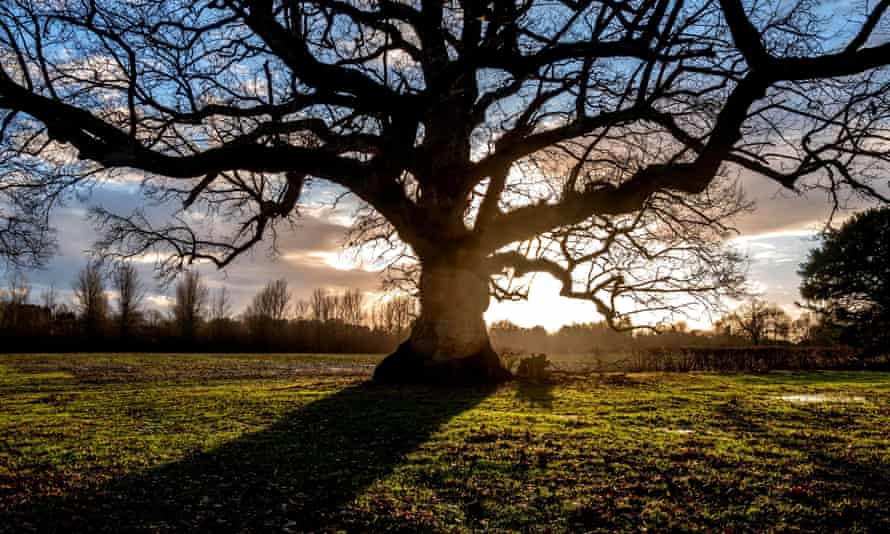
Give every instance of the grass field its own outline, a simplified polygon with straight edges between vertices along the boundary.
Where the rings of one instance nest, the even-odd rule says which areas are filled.
[[[795,530],[890,531],[890,374],[841,372],[751,375],[675,374],[560,374],[553,385],[508,384],[496,389],[373,386],[365,383],[378,357],[327,355],[0,355],[0,532],[156,531],[267,532],[336,531],[464,532],[471,531],[706,531]]]

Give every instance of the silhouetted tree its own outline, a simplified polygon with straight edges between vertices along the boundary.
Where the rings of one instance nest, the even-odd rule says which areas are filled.
[[[786,311],[777,305],[773,304],[768,309],[767,335],[773,342],[780,341],[788,341],[792,324],[791,318]]]
[[[100,262],[95,261],[88,261],[84,268],[80,271],[73,285],[75,303],[78,309],[83,328],[84,335],[91,340],[101,336],[107,317],[108,311],[108,303],[102,271]]]
[[[360,325],[364,323],[365,316],[364,303],[364,295],[359,289],[349,289],[334,297],[334,309],[335,307],[334,317],[346,324],[353,325]]]
[[[796,343],[811,343],[813,336],[813,332],[818,328],[819,322],[814,313],[808,312],[804,312],[791,322],[790,336],[791,340]]]
[[[287,280],[281,279],[269,282],[268,284],[255,295],[244,314],[245,320],[252,334],[255,338],[266,341],[272,336],[274,326],[286,319],[292,298],[292,294],[288,288]]]
[[[57,291],[53,282],[51,285],[42,291],[40,298],[42,305],[49,311],[51,315],[54,315],[60,304]]]
[[[135,267],[128,261],[117,265],[111,274],[114,288],[117,292],[117,319],[118,333],[121,338],[126,338],[141,319],[141,312],[140,308],[145,295],[145,291]]]
[[[316,288],[312,294],[309,307],[309,314],[312,319],[317,322],[326,322],[330,320],[334,317],[334,302],[327,290],[320,288]]]
[[[226,286],[221,286],[212,292],[210,299],[209,312],[208,316],[209,322],[209,333],[212,341],[219,347],[225,346],[219,344],[238,339],[240,326],[231,316],[232,312],[231,298]]]
[[[374,327],[400,337],[407,332],[417,314],[417,300],[410,296],[402,295],[388,297],[374,307],[371,313],[371,319]]]
[[[5,289],[0,289],[0,326],[7,330],[14,332],[21,332],[25,318],[25,307],[28,303],[31,293],[31,286],[26,277],[20,270],[14,270],[7,274],[6,280],[7,284]]]
[[[151,328],[155,330],[160,330],[163,326],[165,322],[165,318],[164,314],[160,311],[156,309],[150,309],[145,315],[146,324]]]
[[[288,282],[282,278],[269,283],[255,295],[246,312],[247,316],[265,317],[275,321],[279,321],[285,319],[289,309],[292,298],[292,294],[288,288]]]
[[[173,315],[175,325],[180,336],[189,343],[194,341],[206,307],[208,295],[208,290],[197,271],[185,271],[176,285],[174,294]]]
[[[776,305],[757,298],[753,298],[738,306],[732,313],[722,318],[719,322],[718,329],[722,329],[729,335],[735,335],[748,338],[755,346],[772,337],[772,341],[783,340],[787,339],[792,321],[786,312]]]
[[[841,339],[847,343],[874,351],[886,350],[890,345],[890,208],[868,210],[855,214],[838,229],[826,233],[820,246],[812,250],[799,272],[803,279],[800,290],[809,308],[816,310],[830,323],[842,328]]]
[[[29,302],[32,291],[31,285],[27,277],[22,271],[15,270],[8,274],[6,291],[7,301],[12,304],[23,305]]]
[[[377,369],[376,378],[389,381],[499,379],[506,376],[489,342],[483,318],[490,298],[524,298],[529,274],[544,272],[561,281],[563,296],[591,300],[610,325],[619,326],[630,313],[672,313],[732,292],[740,282],[737,257],[721,248],[728,218],[747,207],[726,177],[731,168],[761,175],[786,188],[821,187],[840,200],[847,185],[863,195],[884,199],[869,182],[885,174],[890,157],[884,149],[890,104],[886,67],[890,62],[890,44],[881,29],[888,2],[862,3],[862,22],[843,25],[819,18],[810,3],[719,1],[499,1],[159,0],[155,2],[5,2],[0,9],[0,104],[3,114],[2,158],[10,205],[36,224],[58,196],[94,179],[128,179],[120,169],[136,169],[149,196],[182,201],[183,211],[162,224],[143,213],[94,212],[105,231],[98,248],[110,256],[131,257],[157,252],[166,273],[196,259],[223,267],[295,217],[308,179],[329,181],[353,193],[365,207],[350,243],[383,246],[379,255],[420,288],[421,312],[406,343]]]
[[[222,286],[212,293],[210,308],[210,321],[220,321],[228,319],[231,314],[231,300],[226,286]]]

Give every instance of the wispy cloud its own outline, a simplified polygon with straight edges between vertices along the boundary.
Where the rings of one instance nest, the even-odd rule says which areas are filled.
[[[280,232],[277,244],[280,256],[270,255],[268,247],[260,247],[221,272],[206,265],[198,267],[211,287],[226,285],[229,289],[235,309],[242,309],[257,290],[270,280],[281,278],[288,280],[297,298],[307,298],[315,287],[338,289],[354,287],[367,292],[380,290],[381,275],[373,270],[373,262],[361,262],[342,251],[344,236],[352,224],[353,204],[341,203],[337,209],[322,206],[343,192],[335,188],[316,186],[311,189],[312,205],[302,210],[300,220],[294,229]],[[741,218],[737,223],[741,234],[730,241],[731,245],[747,253],[752,259],[750,278],[767,298],[793,311],[798,294],[798,266],[815,243],[820,229],[830,211],[830,205],[818,193],[806,197],[790,195],[765,179],[746,176],[744,182],[748,195],[758,203],[756,211]],[[103,205],[123,214],[144,206],[144,200],[137,194],[133,180],[122,186],[99,185],[86,203],[75,202],[57,211],[53,221],[59,233],[60,252],[44,270],[28,274],[37,294],[53,282],[63,298],[70,298],[71,282],[85,262],[85,255],[97,235],[86,219],[88,205]],[[528,302],[493,303],[486,316],[488,320],[510,319],[524,326],[542,325],[551,330],[568,323],[600,320],[592,304],[558,297],[558,283],[546,276],[537,276]],[[155,288],[152,279],[153,258],[147,257],[136,266],[150,287],[149,305],[163,310],[169,306],[170,288]],[[163,207],[157,213],[172,213],[172,207]],[[699,323],[705,326],[707,317]]]

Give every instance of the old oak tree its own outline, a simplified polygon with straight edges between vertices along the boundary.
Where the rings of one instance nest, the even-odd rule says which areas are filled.
[[[757,173],[792,191],[819,187],[841,203],[849,192],[884,199],[874,179],[886,170],[889,104],[886,0],[851,8],[853,22],[840,26],[827,9],[808,1],[743,3],[739,0],[511,0],[507,1],[421,0],[5,0],[0,7],[0,196],[1,248],[8,261],[39,264],[52,236],[47,211],[73,193],[106,181],[134,181],[149,198],[180,201],[175,218],[157,221],[148,212],[124,213],[96,209],[101,252],[118,257],[157,257],[167,273],[195,260],[223,266],[297,219],[306,190],[315,182],[335,184],[355,197],[360,207],[352,243],[382,245],[394,271],[418,283],[422,310],[407,341],[376,369],[381,381],[498,380],[507,375],[490,346],[483,318],[490,296],[521,299],[530,273],[547,273],[562,282],[562,295],[590,300],[612,325],[625,328],[633,313],[672,313],[735,290],[739,283],[738,257],[720,247],[730,217],[746,207],[735,181]]]

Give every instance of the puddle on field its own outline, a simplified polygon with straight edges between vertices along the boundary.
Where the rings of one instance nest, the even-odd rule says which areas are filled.
[[[659,428],[658,430],[660,431],[674,434],[689,435],[696,433],[696,431],[691,429],[678,428],[674,429],[670,428]]]
[[[298,366],[288,369],[293,373],[303,375],[313,375],[317,374],[324,375],[364,375],[373,373],[374,365],[339,366],[321,365],[314,366]]]
[[[800,404],[821,403],[862,403],[866,401],[866,397],[839,393],[833,393],[829,394],[823,393],[816,394],[792,394],[773,397],[773,399],[787,402]]]

